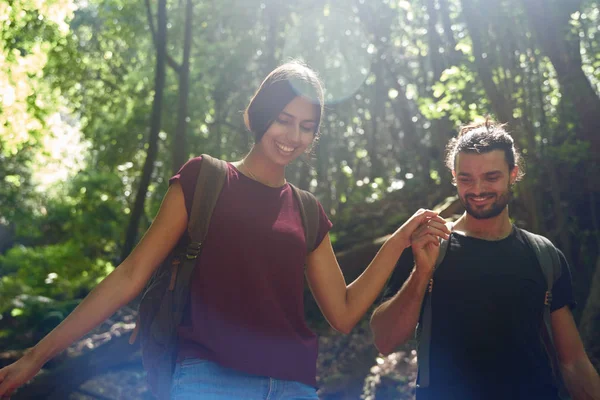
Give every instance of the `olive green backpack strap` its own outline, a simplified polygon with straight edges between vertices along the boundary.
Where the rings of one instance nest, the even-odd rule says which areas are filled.
[[[417,326],[416,334],[418,345],[417,351],[418,357],[418,387],[423,388],[428,387],[430,383],[430,350],[431,340],[432,318],[432,310],[431,299],[434,280],[433,275],[430,280],[424,297],[420,320]],[[449,240],[444,239],[440,239],[440,248],[438,256],[434,266],[434,274],[444,259],[449,245]],[[446,224],[451,231],[453,223]]]
[[[176,258],[172,264],[169,291],[174,292],[176,287],[182,287],[180,282],[187,282],[185,276],[190,275],[195,265],[192,261],[197,257],[200,251],[201,245],[207,233],[212,212],[225,180],[227,172],[227,163],[207,155],[203,154],[199,173],[196,182],[195,190],[192,201],[191,214],[188,220],[188,232],[191,240],[186,250],[186,255],[185,259]],[[132,344],[136,341],[140,328],[139,317],[129,341]],[[190,260],[184,268],[185,260]],[[174,319],[179,320],[178,315]],[[180,277],[184,275],[183,279]]]
[[[304,231],[307,250],[307,255],[312,252],[315,248],[319,225],[319,210],[318,201],[313,194],[305,190],[300,189],[291,184],[290,185],[294,196],[298,202]]]
[[[182,289],[175,291],[174,307],[175,313],[174,317],[176,326],[181,322],[183,313],[189,297],[189,283],[196,264],[195,260],[201,251],[202,245],[207,234],[213,210],[216,204],[227,175],[228,167],[226,162],[202,153],[202,160],[193,198],[190,216],[188,222],[188,230],[190,241],[186,250],[186,257],[181,263],[175,287]]]
[[[191,277],[201,251],[204,240],[207,234],[212,214],[227,175],[228,165],[224,162],[203,154],[188,223],[189,243],[184,249],[176,247],[157,269],[149,282],[140,302],[137,326],[130,340],[134,342],[138,331],[141,344],[142,358],[148,384],[159,400],[169,400],[178,346],[177,329],[181,322],[189,300]]]
[[[192,242],[202,243],[207,233],[211,216],[227,174],[228,167],[226,162],[202,153],[202,160],[194,194],[190,217],[188,223],[188,232]]]

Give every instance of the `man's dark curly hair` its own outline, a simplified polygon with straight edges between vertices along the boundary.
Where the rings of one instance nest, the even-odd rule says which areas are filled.
[[[485,122],[469,124],[460,128],[458,136],[450,140],[446,148],[446,165],[452,172],[455,168],[456,158],[459,152],[480,154],[487,153],[496,150],[503,150],[510,172],[516,165],[519,169],[516,180],[517,182],[525,175],[523,159],[515,145],[512,136],[505,130],[506,124],[498,123],[487,117]]]

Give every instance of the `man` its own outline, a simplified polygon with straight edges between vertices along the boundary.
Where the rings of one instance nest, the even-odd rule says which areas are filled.
[[[421,360],[417,382],[417,400],[524,399],[559,400],[560,378],[552,370],[551,354],[556,354],[565,385],[574,399],[600,399],[600,378],[586,355],[570,310],[574,305],[569,268],[563,254],[558,250],[561,271],[553,285],[551,303],[544,304],[548,284],[535,252],[525,237],[525,233],[512,225],[507,206],[512,196],[512,187],[523,175],[520,159],[512,138],[501,125],[488,121],[462,128],[458,136],[449,143],[446,164],[452,172],[459,197],[466,211],[454,224],[443,261],[435,268],[440,249],[438,239],[432,234],[443,229],[437,221],[425,224],[413,233],[411,249],[402,254],[387,291],[388,299],[375,310],[371,322],[375,344],[383,354],[387,354],[412,337],[418,322],[422,322],[422,304],[427,291],[431,302],[431,329],[426,379],[423,372],[425,360]],[[550,307],[549,325],[553,335],[555,351],[547,352],[542,336],[544,307]]]

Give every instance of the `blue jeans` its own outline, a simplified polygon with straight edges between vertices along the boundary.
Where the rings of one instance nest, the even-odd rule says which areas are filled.
[[[240,399],[249,400],[319,400],[314,387],[295,381],[289,381],[247,374],[242,372],[223,367],[211,361],[198,359],[186,359],[176,365],[172,381],[171,400],[236,400]]]

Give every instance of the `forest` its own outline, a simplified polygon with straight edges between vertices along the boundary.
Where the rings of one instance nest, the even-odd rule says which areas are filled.
[[[509,212],[517,225],[549,237],[564,253],[572,269],[577,305],[573,312],[588,354],[600,371],[600,64],[600,4],[594,0],[103,0],[1,0],[0,9],[0,368],[15,360],[53,328],[129,254],[158,211],[170,177],[190,158],[205,153],[230,161],[241,159],[252,146],[252,136],[244,126],[242,112],[261,81],[275,66],[294,58],[305,62],[317,71],[324,82],[326,105],[319,141],[310,155],[287,167],[287,180],[316,194],[333,223],[331,238],[347,281],[360,274],[382,241],[419,208],[432,208],[450,218],[461,213],[451,175],[444,163],[445,146],[462,125],[489,117],[506,124],[527,161],[525,179],[516,185]],[[138,347],[126,344],[135,319],[135,304],[124,308],[45,367],[40,375],[14,395],[13,399],[151,399],[144,382]],[[322,399],[413,399],[416,354],[413,344],[387,357],[378,355],[368,329],[369,312],[349,336],[334,333],[326,324],[307,291],[306,314],[320,336],[319,393]]]

